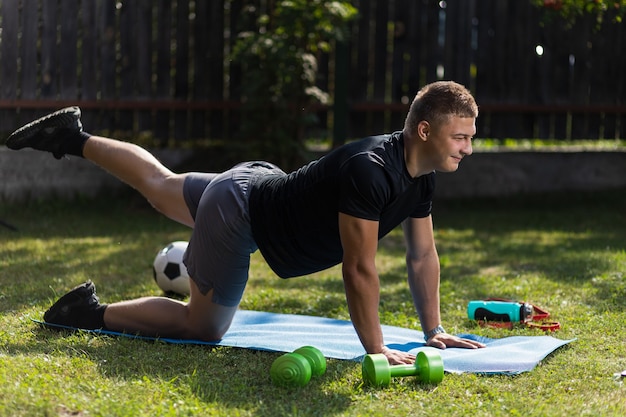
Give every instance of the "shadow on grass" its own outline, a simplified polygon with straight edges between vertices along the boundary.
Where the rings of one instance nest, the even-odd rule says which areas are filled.
[[[36,326],[34,331],[36,335],[36,342],[25,345],[6,346],[5,350],[13,354],[23,354],[33,357],[38,354],[55,356],[55,362],[60,364],[85,359],[94,363],[102,377],[113,380],[136,381],[155,380],[172,386],[172,390],[190,391],[203,403],[238,409],[257,410],[259,415],[290,415],[296,411],[308,415],[329,415],[340,414],[350,406],[351,399],[348,393],[324,389],[324,385],[343,379],[359,365],[354,362],[333,360],[328,362],[327,370],[324,375],[312,378],[305,387],[275,387],[270,378],[269,370],[273,362],[282,353],[223,347],[192,345],[173,345],[162,342],[136,340],[81,332],[58,331]]]

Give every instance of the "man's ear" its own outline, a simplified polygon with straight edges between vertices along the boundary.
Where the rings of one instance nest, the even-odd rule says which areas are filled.
[[[417,127],[417,132],[418,136],[421,140],[425,141],[427,140],[431,130],[431,127],[428,121],[422,120],[424,121],[420,121]]]

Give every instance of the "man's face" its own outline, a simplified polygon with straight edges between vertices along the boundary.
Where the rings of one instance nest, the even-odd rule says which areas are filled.
[[[435,170],[443,172],[452,172],[457,170],[460,162],[464,157],[472,154],[472,139],[476,132],[475,122],[475,118],[454,116],[449,116],[447,121],[438,126],[432,126],[427,142],[428,142],[429,153]]]

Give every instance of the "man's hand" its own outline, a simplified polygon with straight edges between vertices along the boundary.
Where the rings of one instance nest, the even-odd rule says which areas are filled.
[[[434,336],[428,341],[427,346],[443,349],[447,347],[453,347],[474,349],[487,347],[485,344],[475,341],[461,338],[448,334],[442,333]],[[416,358],[415,355],[402,351],[391,349],[384,347],[380,353],[385,355],[390,365],[414,364]]]
[[[456,336],[445,333],[440,333],[430,338],[427,342],[427,346],[436,347],[434,348],[444,349],[447,347],[455,347],[473,349],[486,347],[486,345],[482,343],[475,341],[467,339],[460,338]]]
[[[381,353],[385,355],[390,365],[394,365],[413,364],[416,358],[415,355],[405,352],[384,347]]]

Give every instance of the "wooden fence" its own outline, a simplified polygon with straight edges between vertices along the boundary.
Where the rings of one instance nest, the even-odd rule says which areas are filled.
[[[599,26],[593,17],[580,20],[571,28],[558,19],[547,22],[544,13],[526,0],[354,0],[361,16],[352,25],[350,42],[320,60],[319,86],[329,90],[335,105],[319,108],[320,122],[311,135],[336,136],[337,140],[400,129],[411,98],[422,84],[439,79],[453,79],[473,90],[481,109],[477,136],[495,138],[625,138],[626,125],[626,48],[623,24],[613,23],[609,15]],[[6,133],[49,110],[76,104],[82,106],[86,129],[129,137],[148,134],[165,142],[190,138],[229,139],[237,136],[238,86],[245,81],[227,58],[236,36],[241,9],[253,5],[262,13],[276,0],[116,0],[0,0],[0,132]]]

